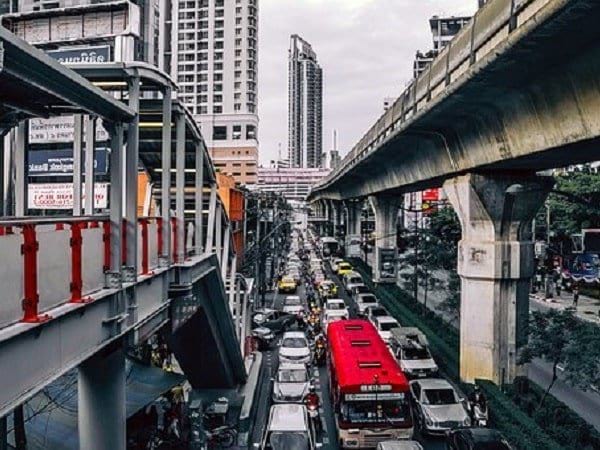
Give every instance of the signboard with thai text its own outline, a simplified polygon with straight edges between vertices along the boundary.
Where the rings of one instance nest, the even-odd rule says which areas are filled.
[[[37,183],[28,185],[28,209],[63,210],[73,209],[73,183]],[[105,209],[108,205],[108,183],[99,183],[94,184],[94,207],[100,209]],[[83,196],[82,201],[84,207],[85,205],[85,184],[82,187]]]

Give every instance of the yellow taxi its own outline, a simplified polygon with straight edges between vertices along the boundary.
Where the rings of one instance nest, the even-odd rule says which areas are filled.
[[[353,271],[353,269],[352,265],[345,261],[343,262],[338,263],[337,268],[337,275],[342,276],[352,271]]]
[[[281,293],[295,293],[297,288],[297,284],[295,279],[291,277],[287,276],[284,276],[278,283],[278,292]]]
[[[321,297],[327,297],[336,296],[337,294],[338,288],[336,284],[332,281],[330,280],[325,280],[319,285],[318,290]]]

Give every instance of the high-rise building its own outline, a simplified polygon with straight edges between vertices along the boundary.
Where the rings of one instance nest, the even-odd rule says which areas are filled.
[[[317,61],[317,56],[310,44],[294,33],[290,39],[290,43],[288,63],[288,153],[291,166],[296,167],[318,168],[322,166],[322,70]]]
[[[257,179],[258,147],[257,82],[258,40],[258,0],[173,0],[172,49],[172,75],[181,87],[181,99],[190,109],[199,124],[216,167],[242,184],[255,184]]]
[[[433,16],[430,20],[430,25],[433,37],[433,50],[436,52],[440,52],[453,38],[460,30],[465,25],[469,23],[472,18],[468,16],[464,17],[445,17]]]

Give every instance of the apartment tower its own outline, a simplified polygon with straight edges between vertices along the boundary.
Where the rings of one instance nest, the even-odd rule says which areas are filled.
[[[258,14],[258,0],[174,0],[172,56],[172,73],[180,88],[180,97],[190,109],[199,124],[216,167],[221,172],[233,176],[236,182],[243,184],[255,184],[257,180],[258,142],[257,134],[258,124],[257,106]]]
[[[322,166],[322,70],[317,61],[317,56],[310,44],[294,33],[290,39],[288,66],[288,152],[291,167],[318,168]]]

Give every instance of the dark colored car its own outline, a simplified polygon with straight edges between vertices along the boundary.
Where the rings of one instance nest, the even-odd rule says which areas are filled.
[[[512,450],[512,448],[499,431],[493,429],[483,428],[462,428],[449,431],[446,435],[446,440],[448,449],[453,450]]]
[[[257,312],[253,317],[253,327],[261,327],[269,329],[276,333],[280,333],[286,330],[292,324],[296,323],[296,316],[280,311],[273,310],[269,311],[265,311]]]

